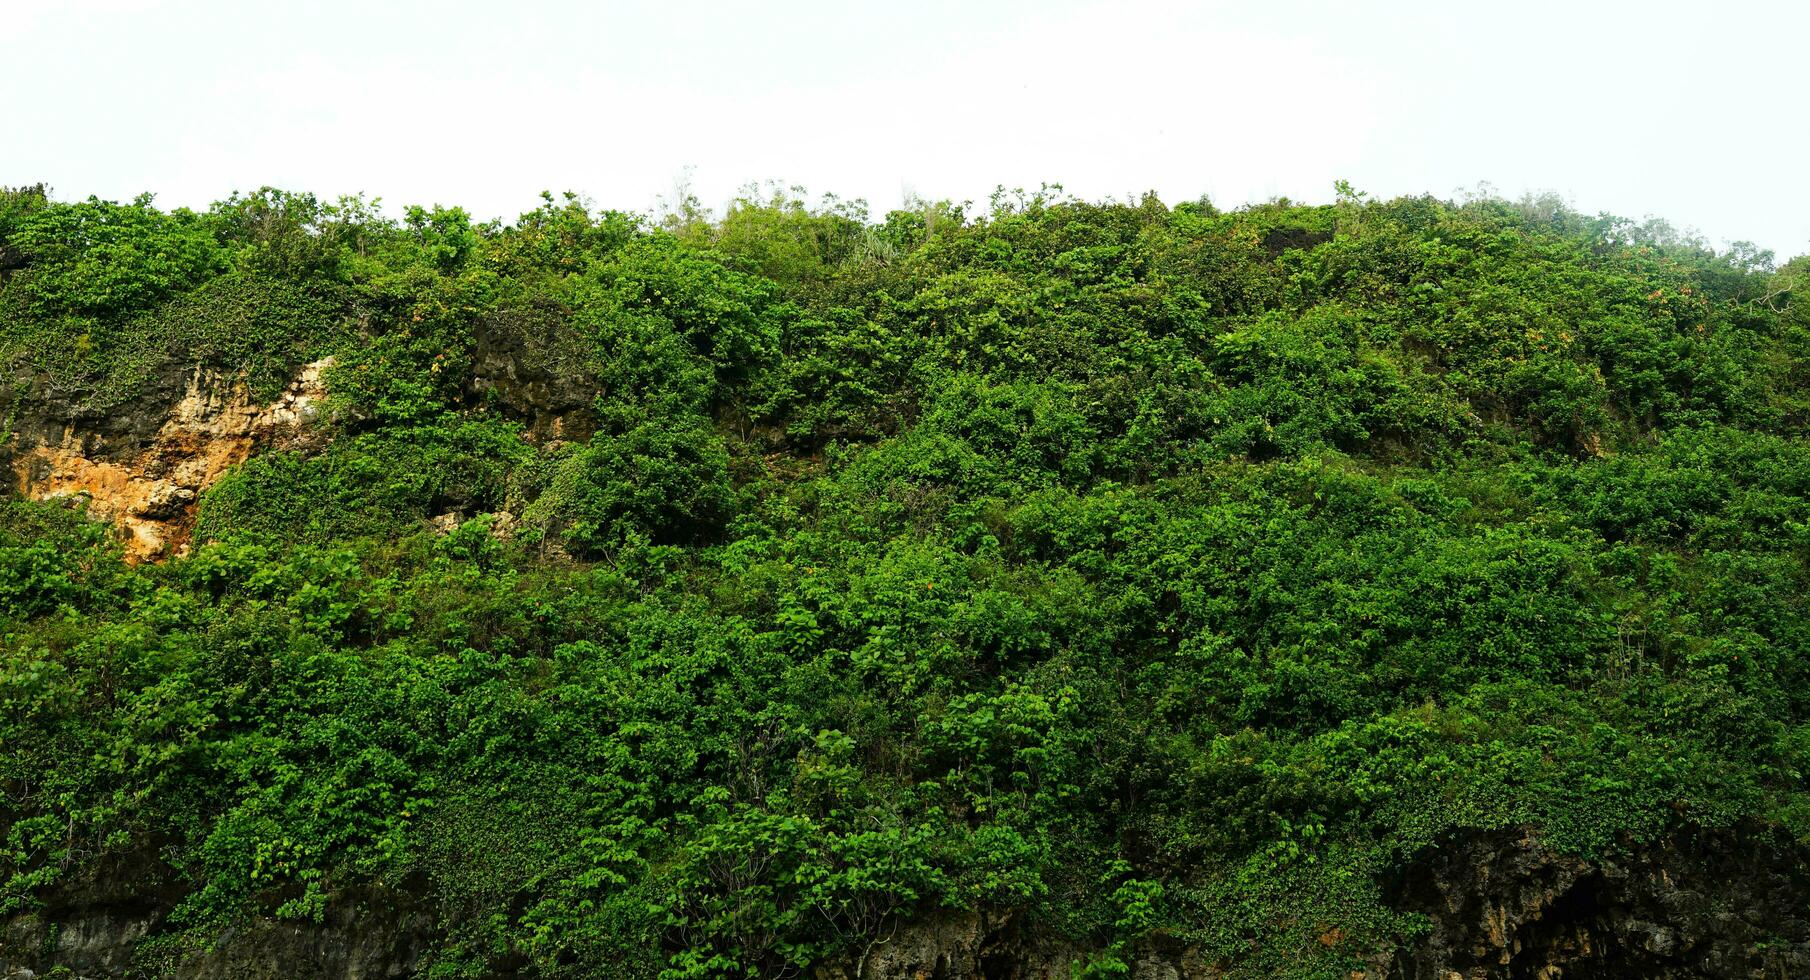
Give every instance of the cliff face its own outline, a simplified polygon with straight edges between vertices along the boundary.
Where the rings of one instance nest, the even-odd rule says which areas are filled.
[[[1683,833],[1618,858],[1591,860],[1559,853],[1522,829],[1468,835],[1423,851],[1387,886],[1392,906],[1426,916],[1430,929],[1404,948],[1371,956],[1368,968],[1351,971],[1349,980],[1495,980],[1761,978],[1810,976],[1810,870],[1803,852],[1763,833]],[[914,980],[1040,980],[1066,976],[1086,950],[1043,939],[1007,923],[970,915],[907,926],[854,962],[819,973],[826,978],[894,978]],[[1168,943],[1143,948],[1130,962],[1136,980],[1203,980],[1250,975],[1231,962],[1216,962],[1184,944]]]
[[[1094,224],[1080,211],[830,283],[805,277],[783,313],[735,269],[671,251],[561,256],[551,240],[507,240],[460,272],[460,245],[417,227],[395,249],[432,245],[367,292],[358,342],[328,343],[274,315],[214,323],[264,323],[268,370],[262,396],[240,381],[226,343],[155,349],[168,361],[86,400],[24,373],[0,379],[0,465],[19,493],[86,504],[115,524],[133,562],[181,554],[199,502],[236,463],[270,449],[345,438],[291,472],[246,473],[242,529],[273,542],[179,574],[122,574],[126,587],[85,603],[59,569],[0,623],[0,856],[25,884],[0,895],[0,978],[614,976],[656,974],[668,954],[727,974],[816,980],[1053,980],[1097,959],[1106,902],[1039,906],[1038,891],[1136,875],[1165,883],[1146,936],[1115,950],[1137,980],[1269,977],[1319,980],[1810,977],[1810,852],[1780,834],[1679,829],[1624,853],[1581,857],[1525,828],[1454,833],[1414,854],[1355,800],[1407,800],[1433,774],[1503,806],[1474,814],[1604,831],[1685,826],[1701,800],[1757,820],[1805,806],[1796,765],[1810,708],[1800,542],[1810,428],[1666,430],[1654,412],[1695,400],[1734,361],[1692,354],[1664,399],[1612,400],[1651,383],[1616,358],[1557,352],[1520,328],[1554,316],[1548,293],[1589,282],[1609,249],[1556,241],[1493,264],[1515,245],[1491,222],[1445,224],[1415,204],[1388,233],[1311,256],[1329,233],[1227,229],[1226,248],[1205,247],[1200,214],[1163,232],[1155,213]],[[1717,332],[1658,307],[1689,292],[1633,263],[1571,308],[1619,310],[1590,340],[1634,364],[1661,363]],[[1213,861],[1290,847],[1273,880],[1219,907],[1186,904]],[[1329,894],[1289,892],[1309,826],[1340,843],[1366,837]],[[346,522],[338,549],[254,518],[318,512],[323,498],[395,519]],[[1665,787],[1622,810],[1564,801],[1598,784]],[[319,426],[324,362],[300,362],[337,349],[349,383]],[[259,918],[312,884],[326,899],[318,921]],[[547,244],[545,266],[494,295],[490,280]],[[1805,389],[1748,378],[1775,406],[1810,405]],[[866,928],[885,900],[917,901],[915,917]],[[1752,330],[1743,342],[1795,366],[1799,354]],[[833,948],[824,962],[788,969],[796,950]],[[1467,253],[1483,271],[1420,260]]]
[[[1810,976],[1810,869],[1802,852],[1762,833],[1687,833],[1653,844],[1625,858],[1592,860],[1561,854],[1524,830],[1466,836],[1426,850],[1386,885],[1395,907],[1425,915],[1430,929],[1404,949],[1379,952],[1349,980],[1495,980],[1759,978]],[[167,908],[147,869],[118,868],[94,881],[62,891],[40,913],[14,918],[0,935],[7,980],[27,980],[61,966],[77,977],[107,978],[158,975],[201,980],[305,976],[353,980],[414,975],[432,937],[432,918],[409,889],[342,895],[322,923],[253,923],[225,931],[208,946],[161,947],[144,941],[160,931]],[[846,961],[818,966],[816,980],[1053,980],[1069,976],[1086,948],[1041,934],[1020,920],[967,911],[899,925]],[[1140,948],[1130,959],[1135,980],[1205,980],[1252,975],[1179,942],[1169,941]],[[514,975],[502,964],[491,975]]]
[[[1563,978],[1729,978],[1810,976],[1810,861],[1800,849],[1761,832],[1683,832],[1622,857],[1591,860],[1558,852],[1527,830],[1469,834],[1426,849],[1383,885],[1392,907],[1424,916],[1428,929],[1401,949],[1376,951],[1349,980],[1559,980]],[[260,401],[238,380],[214,366],[170,367],[156,394],[104,416],[13,393],[11,435],[2,458],[21,494],[35,499],[85,496],[90,512],[121,527],[129,561],[151,560],[185,550],[199,494],[252,453],[305,440],[324,397],[325,359],[304,366],[275,400]],[[0,976],[247,978],[307,976],[360,979],[414,976],[436,940],[433,914],[420,892],[403,886],[338,895],[322,923],[247,922],[210,937],[170,943],[168,917],[180,894],[168,888],[170,869],[148,862],[116,867],[45,896],[45,907],[0,925]],[[816,967],[817,980],[1048,980],[1069,975],[1089,949],[1040,932],[1020,918],[968,910],[898,924],[845,960]],[[540,440],[582,435],[589,429],[588,391],[524,351],[518,337],[486,336],[477,357],[481,387]],[[1129,975],[1140,980],[1195,980],[1252,975],[1181,940],[1163,939],[1132,952]],[[494,975],[514,975],[499,963]]]
[[[8,467],[19,495],[33,499],[86,497],[90,514],[121,527],[128,561],[142,561],[185,550],[199,495],[230,468],[261,448],[298,440],[324,397],[322,375],[330,359],[307,364],[273,402],[256,401],[244,382],[214,367],[194,366],[169,378],[162,397],[151,396],[103,418],[88,418],[55,403],[33,402],[15,411]]]
[[[55,393],[44,379],[23,374],[0,380],[0,464],[20,496],[36,500],[84,498],[89,515],[119,527],[127,560],[134,563],[185,553],[199,497],[231,468],[260,451],[322,440],[326,433],[310,429],[327,395],[323,376],[334,360],[328,357],[301,366],[278,397],[267,402],[256,398],[241,374],[219,364],[167,362],[157,367],[134,400],[106,409],[95,409],[86,398]],[[571,331],[561,323],[533,322],[532,312],[500,318],[475,334],[473,373],[465,395],[471,405],[486,404],[522,425],[525,437],[535,443],[587,440],[596,427],[591,406],[598,392],[581,364],[539,336]]]
[[[178,977],[193,980],[312,977],[358,980],[409,976],[430,933],[431,918],[415,903],[413,890],[359,892],[340,896],[322,922],[247,922],[207,938],[206,943],[155,940],[177,895],[168,890],[153,864],[136,867],[117,865],[93,879],[58,891],[40,912],[15,917],[0,929],[0,976],[8,980],[31,980],[36,977],[101,978]]]
[[[1421,940],[1395,957],[1386,976],[1394,980],[1557,980],[1562,977],[1675,978],[1810,977],[1810,871],[1802,852],[1761,834],[1685,832],[1622,859],[1587,860],[1557,853],[1526,833],[1478,835],[1423,853],[1393,885],[1396,905],[1425,913],[1433,928]]]

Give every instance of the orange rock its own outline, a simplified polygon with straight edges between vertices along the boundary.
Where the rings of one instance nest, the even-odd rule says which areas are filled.
[[[331,359],[307,364],[275,402],[255,405],[244,382],[205,370],[198,370],[152,442],[123,462],[88,457],[79,431],[66,430],[59,444],[25,448],[15,456],[13,466],[20,493],[34,500],[85,496],[91,516],[117,524],[125,539],[125,555],[128,562],[150,561],[185,549],[200,494],[258,449],[297,437],[316,412],[325,393],[321,377]]]

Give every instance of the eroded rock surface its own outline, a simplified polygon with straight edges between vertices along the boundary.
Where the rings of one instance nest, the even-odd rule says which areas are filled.
[[[1718,980],[1810,976],[1810,872],[1802,850],[1764,831],[1685,831],[1626,856],[1592,860],[1560,853],[1526,830],[1467,834],[1424,850],[1385,889],[1393,906],[1425,915],[1431,929],[1399,950],[1377,950],[1348,980]],[[270,978],[304,976],[341,980],[413,976],[436,940],[423,884],[402,883],[394,890],[365,889],[339,894],[320,923],[247,922],[202,941],[158,944],[178,895],[167,870],[148,863],[138,868],[119,866],[48,895],[45,907],[0,925],[0,977],[21,980],[61,967],[76,977]],[[1089,950],[1040,932],[1020,918],[970,911],[942,913],[891,927],[841,962],[820,964],[812,980],[1056,980],[1068,977]],[[1253,976],[1173,939],[1157,936],[1127,956],[1131,980],[1205,980]],[[517,964],[493,962],[491,976],[515,976]]]
[[[158,426],[110,426],[76,418],[57,426],[41,420],[14,433],[10,466],[20,495],[34,499],[85,497],[91,515],[117,524],[124,534],[126,556],[131,562],[152,559],[184,549],[199,496],[228,470],[261,448],[293,441],[302,435],[325,394],[322,376],[331,359],[308,363],[274,402],[259,403],[242,381],[210,367],[190,370],[177,400],[162,410]]]
[[[1394,885],[1396,905],[1427,914],[1432,931],[1396,957],[1388,974],[1391,980],[1560,980],[1564,978],[1639,978],[1645,980],[1810,976],[1810,870],[1801,851],[1760,832],[1685,832],[1628,856],[1589,860],[1556,852],[1525,831],[1473,836],[1427,850]]]
[[[0,979],[17,980],[56,977],[71,980],[176,977],[186,980],[274,980],[300,977],[369,980],[413,976],[433,921],[410,891],[361,890],[341,895],[320,922],[248,922],[208,936],[176,939],[166,931],[167,914],[176,895],[146,889],[144,877],[95,880],[53,895],[50,907],[11,919],[0,930]]]
[[[815,980],[1068,980],[1091,955],[1087,948],[1024,928],[1016,918],[968,912],[941,915],[900,925],[863,948],[850,962],[826,965],[815,971]],[[1220,980],[1226,973],[1194,949],[1172,942],[1150,942],[1127,957],[1128,980]]]

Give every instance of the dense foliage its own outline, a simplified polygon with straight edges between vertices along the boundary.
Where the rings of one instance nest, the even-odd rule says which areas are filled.
[[[1764,825],[1810,841],[1810,266],[1539,202],[1339,199],[1333,206],[1083,203],[1052,193],[1000,195],[988,211],[930,203],[871,221],[859,204],[752,194],[716,220],[686,208],[661,223],[551,198],[512,224],[475,224],[458,209],[411,209],[396,222],[366,204],[264,190],[200,213],[94,200],[60,204],[31,188],[0,197],[0,354],[32,398],[103,411],[138,398],[159,364],[209,361],[274,392],[302,363],[331,354],[329,440],[253,458],[205,495],[189,556],[127,567],[106,528],[59,504],[6,501],[0,517],[0,916],[108,869],[150,866],[180,903],[146,962],[249,917],[317,918],[347,892],[374,885],[422,896],[438,924],[427,976],[471,976],[502,963],[541,976],[775,976],[861,951],[905,922],[960,908],[1006,913],[1087,950],[1081,974],[1119,976],[1135,946],[1161,933],[1249,974],[1336,977],[1425,927],[1386,900],[1389,877],[1430,844],[1468,829],[1530,825],[1557,847],[1593,855],[1636,846],[1680,826]]]

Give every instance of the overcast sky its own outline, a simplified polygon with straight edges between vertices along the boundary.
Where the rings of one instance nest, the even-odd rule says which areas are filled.
[[[984,202],[993,187],[1058,182],[1083,198],[1123,197],[1154,188],[1169,202],[1207,195],[1224,207],[1279,195],[1322,202],[1340,177],[1377,197],[1428,191],[1445,197],[1487,181],[1503,194],[1554,189],[1584,211],[1664,217],[1718,242],[1749,239],[1786,257],[1810,251],[1810,5],[1798,2],[1289,2],[1194,3],[983,0],[769,0],[763,3],[488,0],[6,0],[0,7],[0,184],[47,181],[61,199],[154,192],[164,206],[195,206],[266,184],[330,196],[363,191],[390,204],[459,204],[483,218],[518,215],[545,189],[582,191],[604,207],[648,211],[687,166],[704,203],[719,206],[747,181],[774,179],[869,200],[878,215],[906,194]]]

